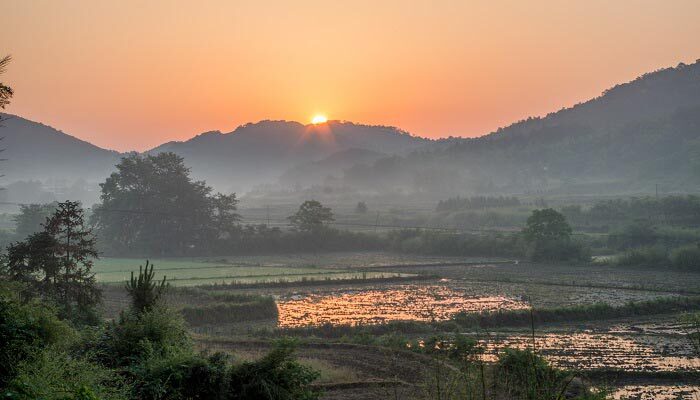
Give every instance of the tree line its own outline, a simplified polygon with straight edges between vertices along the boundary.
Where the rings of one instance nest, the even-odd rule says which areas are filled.
[[[499,208],[520,206],[521,204],[520,200],[514,196],[487,196],[461,197],[458,196],[439,201],[436,207],[436,212],[462,211],[465,210],[480,210],[490,208]]]

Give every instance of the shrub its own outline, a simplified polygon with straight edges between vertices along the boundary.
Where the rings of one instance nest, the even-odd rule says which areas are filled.
[[[221,354],[205,357],[193,354],[188,348],[180,351],[175,350],[165,355],[155,355],[146,359],[141,363],[129,368],[134,381],[133,397],[146,400],[167,398],[172,399],[224,399],[227,392],[227,374],[229,369],[226,356]]]
[[[184,318],[190,325],[194,326],[218,323],[228,323],[258,320],[278,319],[278,311],[276,303],[272,297],[266,296],[251,296],[246,299],[241,299],[243,302],[223,302],[202,306],[184,307],[181,311]]]
[[[561,261],[581,261],[585,262],[590,261],[591,256],[589,249],[579,242],[568,239],[553,239],[543,239],[532,242],[529,247],[527,253],[528,258],[534,261],[550,262]]]
[[[227,399],[234,400],[313,400],[318,399],[320,394],[311,387],[310,383],[319,377],[319,373],[297,362],[294,358],[294,345],[288,341],[280,341],[271,352],[261,359],[253,362],[246,362],[234,367],[231,372],[229,394]]]
[[[124,366],[142,361],[142,360],[155,354],[164,356],[174,349],[192,349],[192,344],[181,316],[163,306],[157,306],[150,310],[139,313],[130,312],[121,314],[118,322],[110,324],[106,329],[98,345],[100,358],[107,366]]]
[[[674,268],[691,271],[700,271],[700,246],[689,246],[680,248],[673,250],[670,257],[671,261],[671,264]]]
[[[644,247],[632,249],[627,251],[622,255],[617,257],[614,262],[617,266],[667,266],[669,263],[668,255],[665,249],[657,246],[651,247]]]
[[[57,318],[55,310],[41,303],[34,301],[27,304],[22,304],[2,294],[0,298],[0,342],[2,346],[0,353],[0,387],[3,386],[13,378],[17,372],[18,365],[36,351],[52,345],[57,345],[67,346],[76,336],[75,331],[64,322]]]
[[[84,358],[77,358],[66,352],[55,348],[50,348],[37,352],[19,364],[17,368],[18,375],[10,383],[3,397],[11,399],[31,400],[35,399],[50,400],[114,400],[127,399],[128,388],[116,373]]]
[[[495,381],[499,391],[504,392],[513,397],[524,399],[557,399],[561,398],[571,380],[568,374],[551,366],[541,357],[529,350],[506,349],[499,357],[496,366],[496,372],[498,379]]]

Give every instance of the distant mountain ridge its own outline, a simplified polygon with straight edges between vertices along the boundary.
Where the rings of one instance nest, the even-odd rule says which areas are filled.
[[[412,136],[394,127],[361,125],[348,122],[334,121],[317,125],[306,125],[290,121],[262,121],[243,125],[228,133],[213,131],[203,133],[185,141],[168,142],[146,152],[152,154],[168,151],[181,155],[197,179],[203,179],[224,191],[244,191],[255,185],[273,181],[286,171],[298,166],[322,160],[336,153],[352,150],[374,151],[378,154],[406,154],[432,142],[431,140]],[[62,181],[84,180],[95,183],[103,181],[114,169],[120,158],[127,154],[104,149],[69,135],[49,126],[10,114],[3,114],[3,125],[0,129],[0,136],[5,135],[3,145],[9,160],[2,166],[6,182],[23,180]]]
[[[605,91],[601,96],[540,118],[529,118],[479,138],[432,140],[413,136],[397,128],[336,121],[316,125],[287,121],[263,121],[242,125],[231,132],[208,131],[185,141],[165,143],[148,151],[152,154],[171,151],[181,155],[197,179],[204,179],[218,190],[244,192],[256,185],[275,182],[291,185],[327,184],[329,174],[335,178],[330,183],[367,192],[404,191],[433,194],[437,196],[477,193],[568,192],[590,191],[601,185],[621,191],[634,191],[657,182],[681,190],[696,187],[700,180],[700,62],[651,72]],[[100,148],[45,125],[3,113],[6,119],[0,129],[7,162],[0,165],[6,182],[21,180],[85,180],[96,183],[107,177],[123,154]]]
[[[684,64],[646,74],[628,83],[617,85],[596,98],[539,118],[529,118],[479,138],[458,140],[435,146],[433,150],[398,158],[379,160],[371,168],[359,167],[347,172],[344,183],[364,188],[457,194],[490,192],[523,193],[572,192],[592,193],[603,187],[621,192],[645,191],[661,182],[670,190],[696,190],[700,175],[700,61],[688,65]]]
[[[428,139],[412,136],[406,132],[393,127],[364,125],[340,121],[330,121],[326,123],[305,125],[290,121],[267,121],[245,124],[228,133],[208,132],[182,142],[170,142],[152,149],[148,153],[157,153],[167,151],[183,156],[195,175],[220,187],[230,187],[235,190],[274,180],[288,170],[297,166],[321,160],[334,154],[352,149],[366,150],[387,154],[407,154],[433,142]]]
[[[14,115],[6,114],[0,114],[3,118],[0,127],[0,137],[3,138],[0,145],[4,150],[3,155],[7,160],[0,165],[5,181],[30,180],[74,180],[78,178],[89,180],[104,179],[118,161],[121,154],[117,152],[101,148],[88,142],[69,135],[52,127]]]

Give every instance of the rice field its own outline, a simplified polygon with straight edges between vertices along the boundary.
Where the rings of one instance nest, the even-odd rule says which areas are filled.
[[[156,259],[151,261],[155,268],[155,275],[157,279],[161,279],[165,276],[172,285],[179,286],[189,286],[223,284],[234,284],[270,282],[300,282],[312,280],[333,280],[387,278],[408,276],[412,274],[384,271],[360,271],[349,269],[320,267],[301,261],[285,265],[281,263],[260,263],[256,264],[249,259],[244,260],[195,258],[179,258],[177,259]],[[98,282],[109,284],[123,283],[129,280],[132,271],[138,271],[139,266],[145,265],[145,261],[141,259],[117,258],[103,258],[96,261],[94,268]]]

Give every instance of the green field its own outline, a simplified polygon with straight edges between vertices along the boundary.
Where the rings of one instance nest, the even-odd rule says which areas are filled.
[[[308,259],[295,257],[293,261],[280,259],[272,260],[268,258],[263,259],[245,258],[226,259],[219,258],[195,258],[155,259],[151,261],[155,267],[156,277],[160,280],[164,275],[173,285],[182,286],[241,283],[276,282],[284,281],[291,282],[310,280],[332,280],[389,277],[394,277],[407,275],[394,272],[361,272],[340,267],[336,264],[331,267],[318,267]],[[98,281],[102,283],[120,283],[128,280],[132,271],[138,271],[139,266],[146,262],[142,259],[120,258],[103,258],[95,261],[94,270]]]

